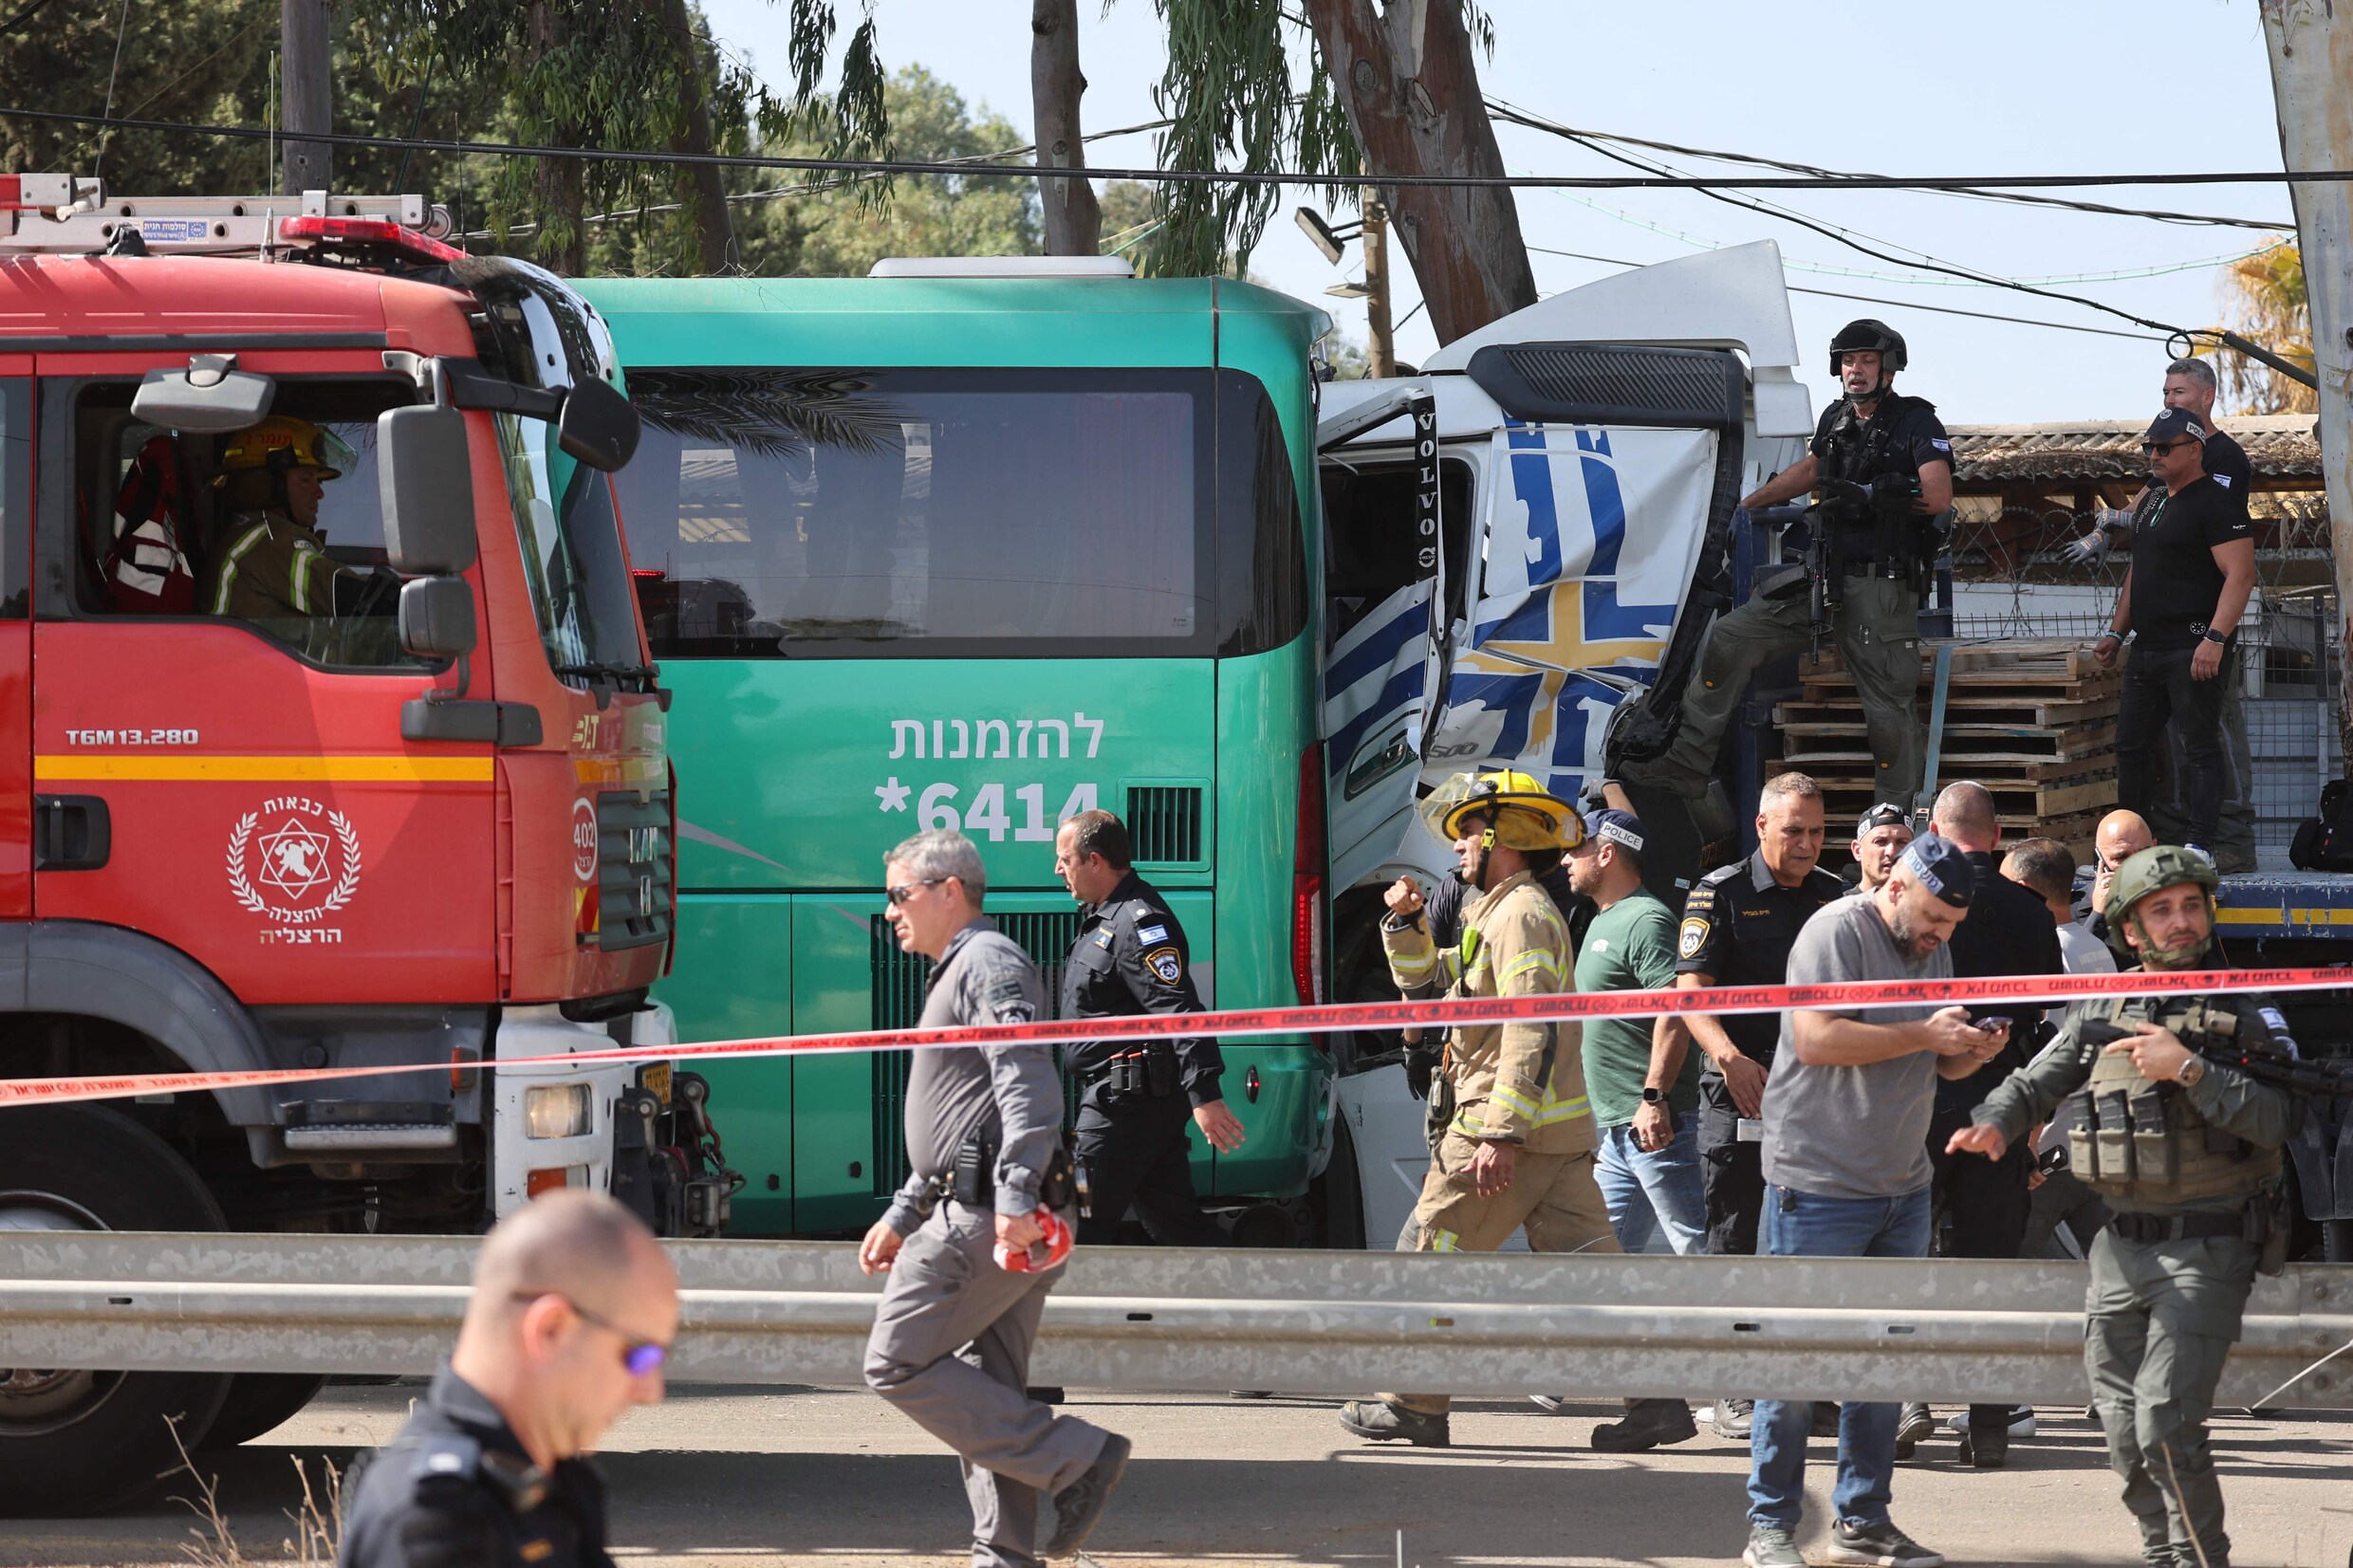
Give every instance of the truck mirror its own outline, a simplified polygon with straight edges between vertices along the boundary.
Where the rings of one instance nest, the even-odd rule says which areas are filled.
[[[477,552],[472,476],[465,415],[455,408],[414,405],[386,410],[378,419],[378,473],[381,514],[389,565],[404,577],[448,576],[462,573],[473,564]]]
[[[223,434],[248,429],[264,417],[271,405],[276,385],[270,377],[231,370],[232,356],[195,356],[187,371],[149,371],[135,396],[132,406],[134,416],[148,424],[180,433]]]
[[[620,470],[633,454],[640,436],[639,414],[622,395],[602,380],[584,379],[569,389],[559,417],[558,445],[565,453],[589,466],[607,472]]]
[[[400,589],[398,618],[400,645],[407,654],[423,658],[456,658],[473,652],[477,639],[472,590],[461,577],[434,575],[406,582]]]

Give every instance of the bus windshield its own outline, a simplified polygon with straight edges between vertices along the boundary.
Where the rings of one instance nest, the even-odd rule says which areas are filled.
[[[632,368],[629,388],[646,424],[639,451],[619,478],[640,598],[657,656],[1173,656],[1214,651],[1214,374],[1204,370],[719,370]]]

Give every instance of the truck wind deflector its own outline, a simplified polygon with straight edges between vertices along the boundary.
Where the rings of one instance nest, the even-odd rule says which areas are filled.
[[[1745,389],[1742,363],[1728,351],[1600,343],[1491,344],[1473,354],[1468,376],[1511,417],[1525,422],[1712,429],[1737,436],[1743,422]]]

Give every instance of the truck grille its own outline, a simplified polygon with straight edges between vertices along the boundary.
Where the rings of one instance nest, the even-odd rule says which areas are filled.
[[[605,792],[597,799],[599,927],[597,940],[602,950],[614,951],[663,942],[671,936],[676,875],[667,791],[660,791],[642,801],[635,792]]]
[[[1203,790],[1197,785],[1131,785],[1127,791],[1127,823],[1132,840],[1134,860],[1139,864],[1192,864],[1202,860]]]
[[[873,1053],[871,1100],[875,1154],[872,1190],[877,1197],[889,1197],[908,1178],[910,1167],[904,1141],[904,1104],[913,1054],[903,1050]],[[872,1027],[881,1029],[912,1028],[918,1021],[930,961],[900,950],[886,921],[879,913],[869,920],[872,965]],[[1074,910],[1061,913],[1014,913],[992,916],[1000,931],[1016,942],[1042,969],[1049,1016],[1058,1016],[1060,983],[1069,949],[1077,934],[1080,914]],[[1069,1083],[1065,1081],[1065,1121],[1076,1113]]]

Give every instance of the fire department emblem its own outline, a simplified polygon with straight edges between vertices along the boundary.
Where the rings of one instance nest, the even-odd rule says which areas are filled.
[[[242,815],[230,835],[225,861],[231,892],[242,906],[283,925],[309,923],[346,905],[356,893],[361,871],[361,846],[356,830],[346,816],[306,797],[283,797],[265,802],[262,810]]]

